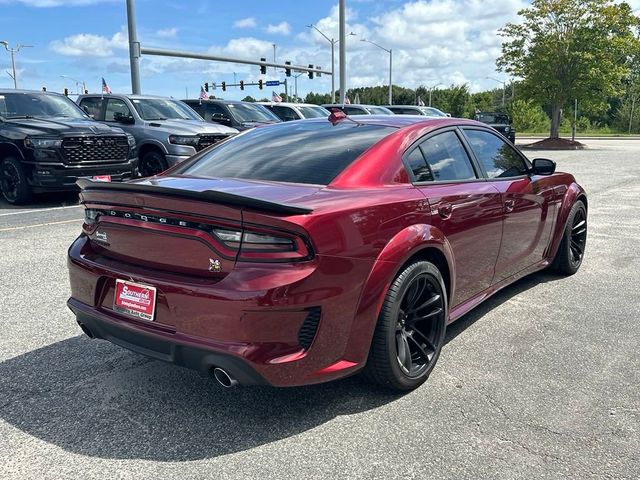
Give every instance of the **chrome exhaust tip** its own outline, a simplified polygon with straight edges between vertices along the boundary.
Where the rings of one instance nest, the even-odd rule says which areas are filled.
[[[231,388],[239,384],[237,380],[224,370],[216,366],[213,370],[214,377],[218,382],[221,385],[225,388]]]

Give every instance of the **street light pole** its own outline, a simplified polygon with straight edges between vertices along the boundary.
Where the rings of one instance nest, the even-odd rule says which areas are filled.
[[[135,0],[126,0],[127,11],[128,31],[129,47],[130,63],[132,90],[132,94],[141,94],[140,79],[139,61],[140,53],[140,45],[137,39],[137,31],[135,9]]]
[[[66,78],[75,82],[76,86],[76,91],[80,89],[81,85],[82,87],[82,92],[83,94],[86,89],[86,83],[83,81],[78,80],[66,75],[60,75],[61,78]]]
[[[433,106],[432,105],[432,91],[437,87],[443,84],[439,83],[430,87],[429,88],[429,107]]]
[[[384,47],[376,43],[366,39],[361,39],[361,41],[369,43],[389,53],[389,86],[388,97],[389,105],[393,105],[392,81],[392,50]]]
[[[30,45],[25,45],[19,44],[12,48],[9,47],[9,43],[6,41],[0,41],[0,45],[1,43],[9,53],[10,52],[12,64],[12,74],[13,75],[9,74],[12,78],[14,82],[14,88],[16,89],[18,88],[17,77],[16,65],[15,60],[15,54],[19,52],[22,48],[26,48],[33,47]]]
[[[502,106],[504,109],[505,103],[505,96],[506,86],[506,82],[492,77],[485,77],[486,79],[490,79],[502,84]]]
[[[345,0],[339,0],[339,30],[340,52],[339,64],[340,76],[340,103],[344,105],[346,93],[346,13]]]

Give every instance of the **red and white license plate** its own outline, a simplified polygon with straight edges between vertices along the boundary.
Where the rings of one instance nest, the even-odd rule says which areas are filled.
[[[107,182],[111,182],[111,175],[94,175],[92,178],[92,180],[97,181]]]
[[[154,317],[156,300],[156,288],[119,279],[117,279],[116,283],[114,303],[114,310],[121,313],[140,319],[152,321]]]

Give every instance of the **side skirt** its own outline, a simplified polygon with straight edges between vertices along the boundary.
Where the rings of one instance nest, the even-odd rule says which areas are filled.
[[[477,294],[468,300],[451,309],[447,323],[447,325],[452,323],[467,313],[487,299],[505,287],[530,274],[544,269],[551,263],[547,258],[521,271],[502,281],[491,286]]]

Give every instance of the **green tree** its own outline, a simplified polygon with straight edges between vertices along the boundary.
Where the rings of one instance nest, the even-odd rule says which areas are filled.
[[[522,23],[509,23],[500,32],[505,39],[502,46],[502,55],[497,61],[498,69],[523,79],[522,86],[527,97],[550,107],[551,114],[550,137],[557,139],[563,108],[576,97],[586,110],[597,110],[597,105],[605,105],[606,99],[619,91],[623,81],[629,74],[630,62],[638,48],[638,40],[634,34],[640,22],[627,3],[615,3],[611,0],[533,0],[531,7],[520,11]]]
[[[242,100],[242,101],[247,102],[256,102],[256,99],[253,97],[249,95],[246,95]]]

